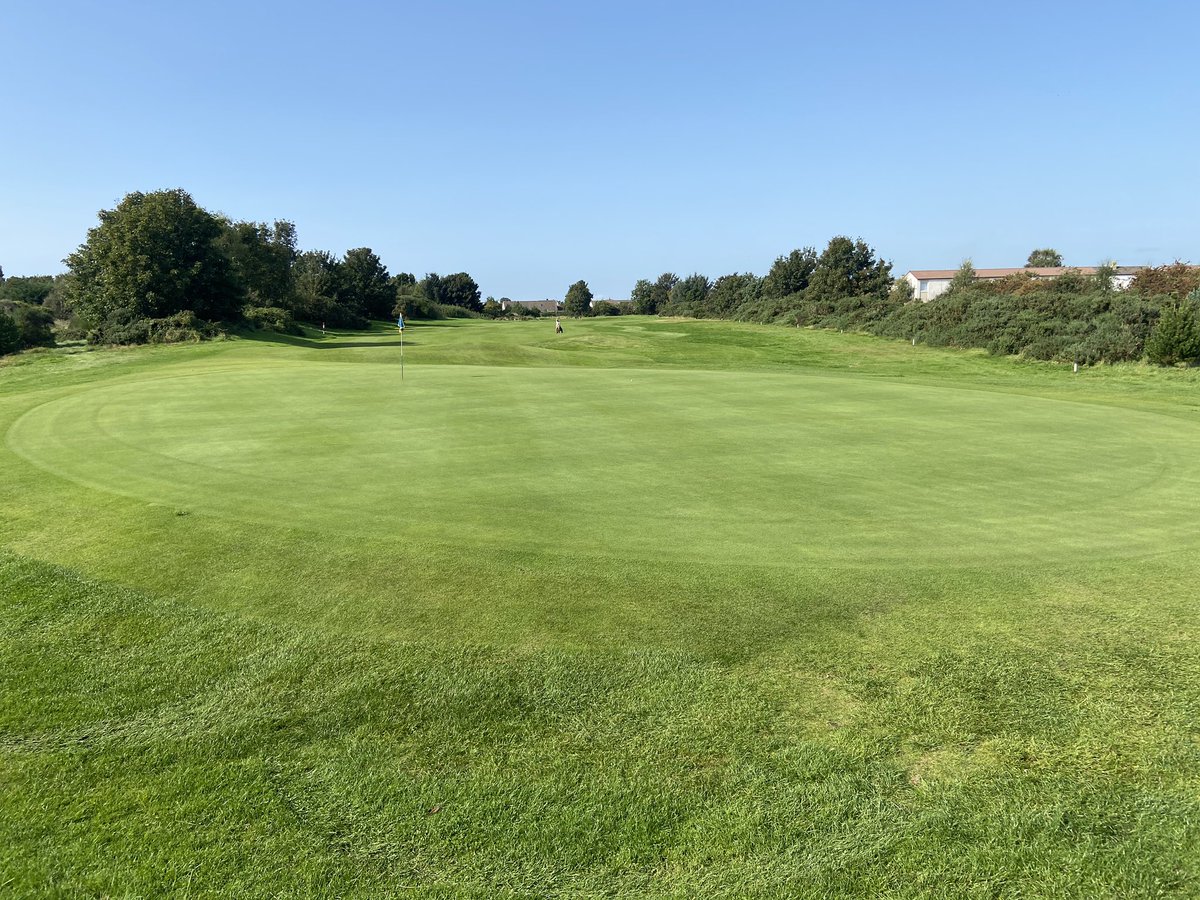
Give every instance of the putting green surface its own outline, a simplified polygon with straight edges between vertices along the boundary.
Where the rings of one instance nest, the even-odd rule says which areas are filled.
[[[450,321],[409,328],[403,382],[395,330],[289,337],[256,334],[195,346],[33,353],[0,364],[0,896],[642,897],[1191,897],[1200,895],[1200,392],[1200,372],[1129,367],[1070,369],[830,333],[723,323],[625,318],[568,322],[561,337],[545,322]]]
[[[1200,494],[1200,427],[1149,413],[957,387],[935,387],[813,374],[450,366],[418,368],[402,383],[393,359],[371,365],[306,363],[217,367],[212,371],[165,377],[154,373],[79,391],[32,408],[8,429],[8,447],[41,469],[91,488],[217,517],[412,541],[542,544],[548,552],[576,553],[581,539],[594,554],[770,564],[820,561],[865,564],[1054,560],[1155,553],[1195,546],[1194,501]]]

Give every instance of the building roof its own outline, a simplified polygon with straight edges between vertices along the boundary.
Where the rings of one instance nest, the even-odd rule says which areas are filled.
[[[1036,277],[1056,277],[1071,271],[1083,275],[1095,275],[1100,267],[1092,266],[1082,266],[1080,267],[1034,267],[975,269],[975,277],[983,279],[997,279],[1020,274],[1030,274]],[[957,268],[946,270],[912,270],[909,274],[920,280],[937,280],[952,279],[958,272]],[[1114,274],[1123,275],[1134,275],[1143,267],[1117,266]]]

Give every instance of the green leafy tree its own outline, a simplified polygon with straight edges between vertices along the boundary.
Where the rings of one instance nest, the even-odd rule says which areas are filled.
[[[20,330],[15,320],[5,312],[0,311],[0,356],[15,353],[22,349],[22,342]]]
[[[655,302],[654,285],[647,279],[639,279],[635,284],[631,292],[631,300],[636,314],[649,315],[654,314],[658,311]]]
[[[55,343],[53,331],[54,317],[50,311],[39,305],[9,301],[0,301],[0,310],[11,316],[18,328],[22,348],[39,347],[52,347]]]
[[[580,280],[570,286],[567,291],[564,301],[564,309],[567,314],[575,317],[586,316],[590,311],[590,305],[593,295],[586,281]]]
[[[294,299],[293,278],[293,267],[297,257],[295,224],[280,219],[273,224],[223,220],[223,232],[217,244],[230,260],[233,273],[246,295],[247,304],[263,307],[289,307]]]
[[[951,280],[948,290],[960,291],[972,288],[976,282],[976,271],[970,258],[964,260]]]
[[[914,298],[914,291],[910,282],[905,278],[902,277],[895,280],[892,287],[889,292],[888,298],[890,302],[896,305],[903,305],[911,302]]]
[[[36,305],[42,304],[51,293],[55,284],[55,276],[17,276],[6,279],[0,279],[0,299],[4,299]]]
[[[671,289],[668,300],[667,309],[670,315],[689,316],[698,314],[702,315],[712,284],[707,277],[698,273],[693,274],[678,281]]]
[[[380,259],[370,248],[363,247],[347,251],[337,270],[337,301],[366,319],[384,319],[390,316],[396,301],[396,291],[388,271]]]
[[[822,301],[833,301],[849,297],[869,297],[885,300],[892,285],[891,264],[876,258],[873,249],[860,239],[852,240],[843,235],[832,238],[818,260],[805,292],[807,299]]]
[[[491,296],[488,296],[483,305],[482,311],[485,317],[494,319],[499,318],[503,313],[503,309],[501,303]]]
[[[670,302],[670,292],[680,280],[676,273],[667,272],[660,275],[653,284],[653,312],[657,314],[662,313]]]
[[[800,248],[787,255],[778,257],[763,280],[762,296],[771,299],[776,299],[804,292],[816,268],[818,259],[815,249],[811,247]]]
[[[761,289],[761,280],[751,273],[734,273],[720,277],[712,284],[702,309],[705,315],[720,318],[730,318],[738,308],[748,303],[752,303],[759,298]]]
[[[442,299],[438,302],[476,311],[482,310],[481,293],[479,286],[471,276],[464,272],[459,272],[444,277],[441,281],[440,290]]]
[[[1063,258],[1060,252],[1052,248],[1040,248],[1032,251],[1029,255],[1025,266],[1029,268],[1052,267],[1063,267]]]
[[[88,231],[87,240],[65,260],[72,275],[69,303],[92,326],[102,328],[106,322],[165,317],[181,311],[192,311],[200,320],[231,321],[239,316],[243,297],[232,271],[230,261],[216,243],[223,230],[220,219],[198,206],[186,191],[176,189],[147,193],[129,193],[115,209],[99,211],[100,224]]]
[[[429,299],[421,285],[420,283],[403,283],[398,289],[396,295],[396,302],[392,312],[393,316],[402,315],[407,319],[422,319],[433,320],[446,318],[439,304]]]
[[[1164,366],[1195,362],[1200,358],[1200,292],[1180,301],[1171,303],[1162,308],[1158,321],[1146,342],[1146,355],[1152,363]]]
[[[326,303],[332,303],[337,290],[337,275],[338,263],[336,257],[328,251],[312,250],[299,253],[293,267],[293,288],[297,304],[303,313],[308,313]],[[312,319],[311,315],[302,315],[302,318]]]

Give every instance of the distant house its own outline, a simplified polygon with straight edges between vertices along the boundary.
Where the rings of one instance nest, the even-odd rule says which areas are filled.
[[[912,286],[914,298],[926,302],[935,298],[946,291],[958,270],[911,270],[902,277]],[[979,269],[975,270],[975,280],[996,280],[1019,274],[1026,274],[1038,278],[1056,278],[1070,271],[1083,275],[1095,275],[1099,267],[1088,267],[1044,267]],[[1113,289],[1124,290],[1128,288],[1141,267],[1124,267],[1118,266],[1112,279]]]
[[[512,306],[519,306],[528,309],[535,309],[544,314],[552,314],[562,312],[563,306],[561,302],[552,299],[515,301],[506,299],[501,301],[501,310],[507,312]]]

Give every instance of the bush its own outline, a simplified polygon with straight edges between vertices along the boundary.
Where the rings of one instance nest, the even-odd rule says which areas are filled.
[[[600,301],[593,304],[591,308],[591,314],[594,316],[620,316],[621,310],[617,304],[606,301]]]
[[[1155,326],[1146,343],[1146,354],[1151,363],[1166,366],[1194,362],[1200,358],[1200,319],[1194,292],[1187,300],[1164,307]]]
[[[254,328],[268,330],[286,334],[302,334],[301,330],[294,320],[290,312],[280,307],[268,307],[248,306],[243,309],[243,318]]]
[[[403,315],[406,319],[423,320],[438,320],[446,318],[446,314],[442,310],[440,305],[428,299],[426,295],[415,285],[404,287],[397,297],[397,302],[393,310],[393,315]]]
[[[429,317],[441,319],[470,318],[477,319],[483,317],[482,313],[478,311],[455,305],[435,304],[434,307],[439,314]]]
[[[1200,269],[1180,262],[1174,264],[1138,270],[1130,289],[1146,297],[1159,296],[1167,296],[1178,299],[1184,297],[1200,288]]]
[[[55,345],[53,329],[54,317],[50,311],[36,305],[8,300],[0,300],[0,310],[10,317],[17,327],[21,349],[36,347],[51,347]]]
[[[22,345],[19,327],[14,319],[5,312],[0,311],[0,356],[15,353],[22,349]]]
[[[215,324],[198,319],[193,311],[186,310],[161,318],[110,319],[88,333],[88,343],[121,345],[132,344],[197,342],[223,334]]]

